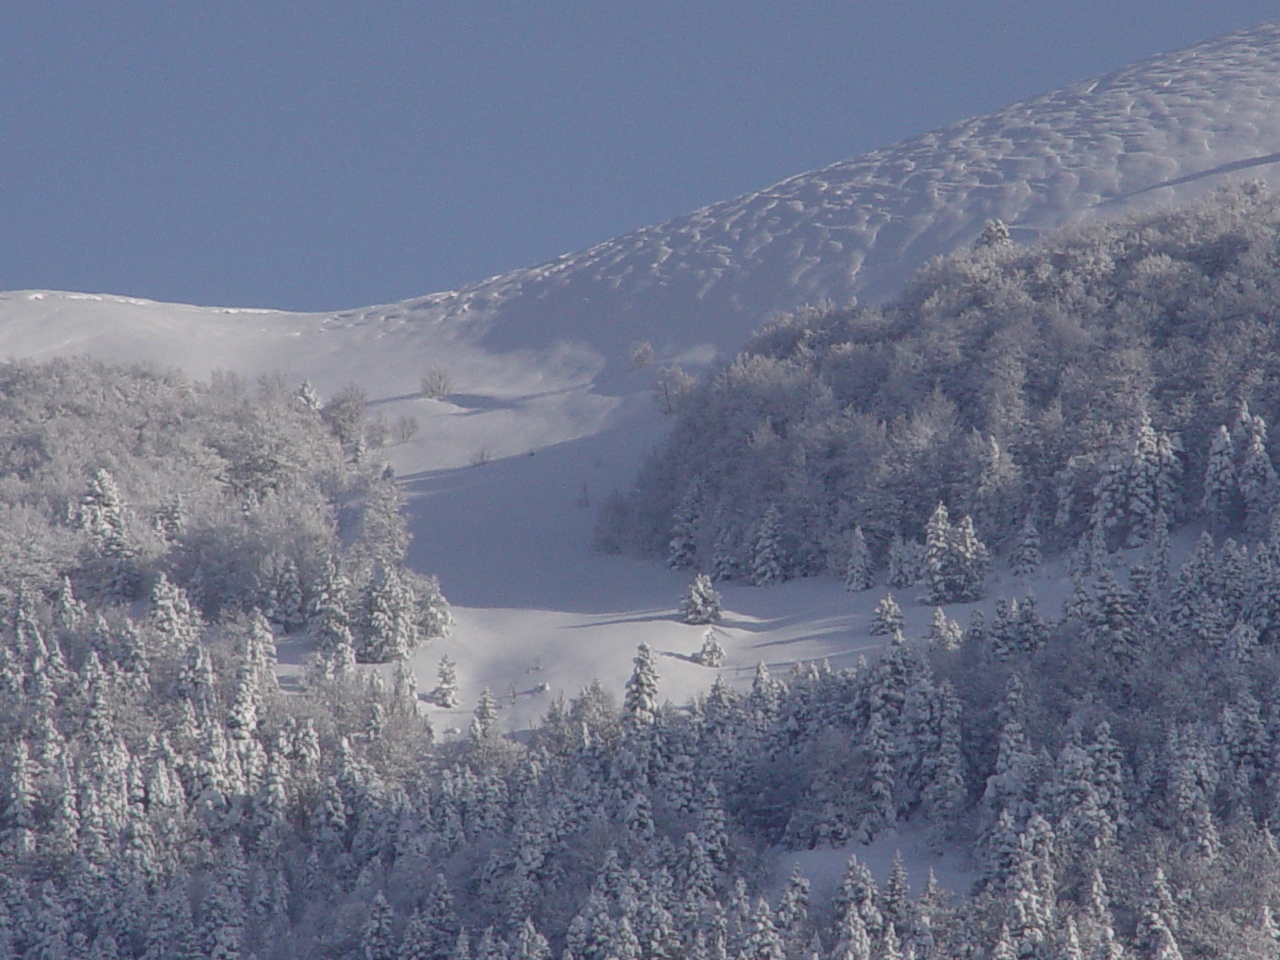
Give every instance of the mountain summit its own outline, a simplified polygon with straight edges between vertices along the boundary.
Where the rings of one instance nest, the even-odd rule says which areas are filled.
[[[1183,200],[1203,192],[1233,173],[1254,170],[1261,177],[1280,159],[1280,23],[1270,23],[1148,60],[777,184],[602,243],[588,250],[411,304],[421,319],[481,323],[487,341],[499,349],[566,335],[614,351],[635,337],[679,344],[688,337],[702,337],[722,350],[734,348],[769,314],[820,299],[878,301],[891,296],[926,259],[972,242],[987,219],[998,218],[1010,225],[1015,240],[1031,240],[1043,231],[1119,212],[1122,208]]]
[[[1280,157],[1280,23],[1269,23],[1142,62],[771,186],[552,260],[453,290],[395,304],[325,315],[209,312],[108,298],[68,300],[64,294],[0,299],[0,351],[14,355],[83,351],[150,356],[198,371],[214,365],[274,364],[304,373],[313,366],[311,351],[329,352],[328,337],[296,339],[297,334],[339,328],[371,334],[396,350],[428,350],[441,333],[493,353],[552,350],[566,342],[588,347],[599,361],[620,361],[631,340],[651,340],[660,358],[675,358],[702,344],[721,354],[736,349],[769,315],[819,300],[876,302],[893,294],[920,264],[974,240],[986,219],[998,218],[1010,225],[1015,240],[1026,241],[1049,229],[1113,214],[1134,206],[1179,201],[1201,193],[1234,174],[1265,176]],[[209,352],[208,338],[189,336],[201,320],[230,336],[229,353]],[[246,339],[275,338],[286,327],[292,335],[286,348],[239,352]]]

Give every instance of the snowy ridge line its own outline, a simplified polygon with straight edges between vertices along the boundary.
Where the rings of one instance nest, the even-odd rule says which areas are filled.
[[[856,158],[836,163],[548,262],[400,305],[404,320],[479,324],[498,345],[551,330],[617,350],[630,337],[669,332],[673,313],[722,349],[731,349],[768,314],[820,299],[877,301],[895,292],[924,260],[970,241],[987,218],[999,218],[1031,236],[1137,200],[1175,201],[1203,192],[1208,180],[1272,161],[1280,141],[1280,125],[1269,106],[1280,93],[1280,25],[1272,23],[1145,61]]]

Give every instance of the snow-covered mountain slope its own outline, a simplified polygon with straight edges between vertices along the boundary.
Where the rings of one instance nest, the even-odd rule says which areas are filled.
[[[481,682],[519,690],[535,673],[570,692],[594,674],[619,685],[639,639],[676,654],[696,648],[701,632],[669,619],[684,577],[629,560],[590,556],[587,544],[592,511],[576,505],[624,484],[663,425],[647,395],[654,371],[627,369],[627,344],[651,340],[659,361],[699,365],[735,350],[770,314],[822,298],[876,300],[892,295],[922,261],[971,242],[987,218],[1005,219],[1017,239],[1139,206],[1188,199],[1234,176],[1268,176],[1280,153],[1280,24],[1268,24],[1164,56],[828,167],[552,261],[449,292],[395,304],[329,314],[201,308],[106,296],[28,291],[0,295],[0,356],[44,357],[72,353],[161,361],[201,376],[218,367],[250,375],[277,369],[331,393],[350,380],[363,384],[386,417],[414,416],[422,428],[414,439],[387,452],[406,483],[416,517],[415,566],[438,573],[459,614],[454,655],[473,695]],[[804,583],[769,591],[731,588],[725,638],[733,667],[827,655],[852,656],[863,645],[871,598],[847,598],[831,584]],[[443,402],[417,396],[419,378],[434,363],[451,374],[455,391]],[[709,671],[670,657],[671,695],[708,682]]]

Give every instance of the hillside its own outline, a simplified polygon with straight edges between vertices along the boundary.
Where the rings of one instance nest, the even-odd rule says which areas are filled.
[[[1238,171],[1263,175],[1280,147],[1280,121],[1271,107],[1280,93],[1280,26],[1269,24],[1160,57],[816,171],[545,264],[404,303],[316,315],[153,303],[95,294],[16,292],[0,296],[0,355],[37,358],[86,352],[107,359],[151,359],[201,377],[217,367],[253,375],[279,369],[292,383],[308,377],[326,398],[357,380],[389,422],[413,416],[420,426],[411,440],[383,451],[404,481],[418,532],[409,560],[420,570],[438,571],[459,612],[459,633],[490,637],[497,650],[512,630],[533,631],[541,648],[573,650],[622,612],[667,610],[684,582],[664,570],[590,557],[591,510],[574,507],[584,490],[593,505],[631,481],[640,459],[666,428],[649,398],[655,367],[678,362],[695,371],[734,353],[769,316],[821,299],[883,302],[928,258],[970,244],[987,218],[1002,217],[1020,243],[1054,227],[1199,195]],[[622,680],[636,635],[611,654],[555,657],[570,692],[598,671]],[[791,606],[747,593],[732,599],[748,622],[782,623]],[[440,402],[417,395],[420,377],[434,364],[450,373],[454,391]],[[792,624],[790,637],[837,634],[851,623],[841,600],[816,631]],[[648,369],[628,370],[627,347],[633,341],[650,341],[657,359]],[[800,644],[795,656],[832,653],[827,645]],[[565,559],[558,567],[540,562],[549,551]],[[491,459],[483,472],[468,464]]]
[[[661,452],[648,465],[630,501],[607,528],[606,538],[664,554],[680,540],[680,563],[749,577],[771,510],[781,576],[843,571],[855,526],[881,557],[895,538],[920,536],[937,502],[970,516],[992,544],[1008,544],[1029,521],[1062,548],[1102,523],[1113,547],[1145,543],[1157,512],[1166,526],[1193,519],[1233,532],[1265,532],[1276,490],[1266,426],[1280,415],[1276,370],[1280,204],[1259,184],[1224,190],[1189,207],[1125,218],[1078,233],[1056,233],[1030,249],[999,243],[936,261],[920,271],[902,296],[878,308],[802,312],[779,319],[688,397]]]
[[[1254,182],[1201,193],[1280,159],[1280,26],[1269,25],[1167,55],[530,269],[406,303],[319,315],[161,304],[102,295],[29,291],[0,295],[0,353],[24,358],[0,365],[0,957],[440,960],[790,960],[1276,957],[1280,880],[1280,487],[1266,436],[1278,416],[1280,203]],[[592,529],[604,503],[603,543],[662,557],[593,553]],[[676,387],[675,362],[705,373],[698,387]],[[630,501],[610,495],[642,472]]]

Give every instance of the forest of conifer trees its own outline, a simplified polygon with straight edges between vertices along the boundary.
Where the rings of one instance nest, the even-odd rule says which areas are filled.
[[[718,580],[737,579],[766,588],[792,576],[830,574],[833,590],[873,591],[879,654],[842,670],[811,661],[734,686],[721,677],[690,703],[665,700],[656,652],[641,645],[625,689],[590,685],[526,731],[505,730],[498,698],[484,690],[464,732],[435,731],[431,709],[458,705],[455,667],[446,657],[437,689],[422,691],[404,656],[450,631],[451,617],[436,579],[407,569],[400,496],[353,387],[324,402],[309,388],[219,375],[204,385],[167,371],[78,360],[0,364],[0,959],[733,960],[1276,958],[1280,949],[1280,561],[1277,478],[1266,434],[1280,412],[1274,371],[1280,204],[1250,185],[1201,204],[1015,248],[995,240],[926,268],[900,301],[873,310],[810,312],[782,321],[700,385],[629,499],[605,509],[604,540],[647,550],[694,577],[678,615],[708,628],[697,662],[720,667]],[[858,851],[904,833],[970,858],[973,888],[950,891],[903,859],[878,880]],[[782,850],[832,850],[849,863],[832,891],[772,873]],[[314,652],[293,687],[277,681],[276,642],[289,636]],[[929,630],[911,634],[894,593],[935,607]],[[1034,591],[1063,566],[1071,580],[1065,605],[1041,604]]]

